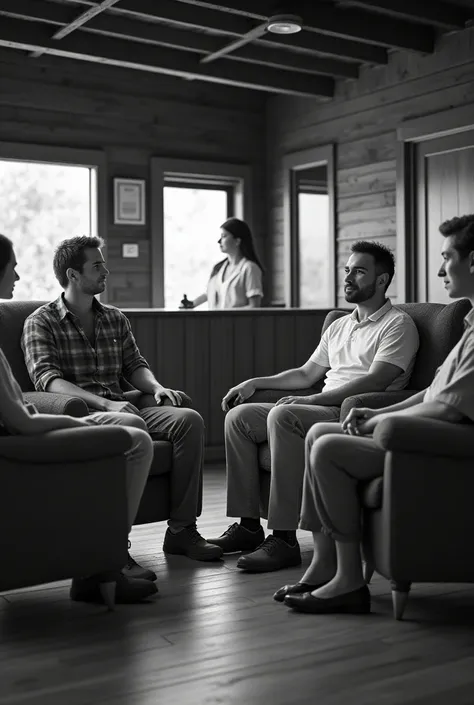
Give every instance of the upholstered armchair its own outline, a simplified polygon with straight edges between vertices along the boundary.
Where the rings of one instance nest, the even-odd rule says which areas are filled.
[[[464,317],[470,309],[469,300],[461,300],[448,305],[423,303],[400,304],[399,308],[407,312],[413,319],[419,332],[420,344],[413,372],[407,389],[402,391],[364,394],[349,398],[344,401],[341,408],[341,421],[353,406],[367,406],[378,408],[401,401],[429,385],[437,368],[462,335]],[[268,443],[262,443],[259,447],[261,517],[267,518],[270,481],[270,453]],[[316,393],[321,390],[322,383],[310,389],[285,391],[277,390],[261,390],[251,397],[250,402],[275,402],[284,395],[293,394],[303,396]],[[329,312],[323,324],[322,333],[336,319],[350,312],[340,309]],[[368,482],[367,497],[379,497],[376,479],[373,484]],[[319,341],[315,340],[315,347]]]
[[[0,504],[0,538],[2,561],[0,577],[0,591],[4,591],[107,571],[121,570],[127,560],[128,514],[127,509],[125,451],[130,447],[130,437],[121,427],[106,426],[59,430],[35,436],[0,436],[0,475],[1,481]]]
[[[382,420],[375,430],[374,441],[385,453],[383,477],[361,486],[361,495],[363,506],[363,552],[366,563],[366,578],[369,582],[373,569],[391,581],[394,615],[397,620],[402,618],[412,582],[474,582],[474,564],[470,557],[470,548],[474,535],[474,515],[472,511],[472,498],[474,494],[474,430],[471,424],[456,424],[427,419],[399,418]]]
[[[25,319],[45,302],[39,301],[0,302],[0,340],[3,351],[23,392],[25,400],[34,404],[41,413],[66,414],[78,417],[86,416],[89,410],[83,400],[69,395],[35,391],[26,367],[21,346],[21,337]],[[144,492],[135,523],[140,524],[165,520],[169,518],[170,496],[170,475],[172,464],[172,444],[166,441],[154,441],[154,456],[147,484]],[[197,510],[201,512],[201,499]]]

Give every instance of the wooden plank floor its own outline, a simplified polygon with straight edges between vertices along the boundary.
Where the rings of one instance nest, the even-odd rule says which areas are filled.
[[[236,556],[216,564],[195,563],[179,557],[165,558],[161,552],[164,524],[142,526],[133,530],[133,554],[145,565],[157,570],[161,595],[151,604],[121,607],[111,615],[99,607],[69,602],[67,582],[4,594],[0,599],[0,703],[24,705],[157,705],[286,705],[294,703],[300,705],[472,705],[474,701],[474,585],[415,585],[404,622],[393,621],[388,582],[376,577],[372,583],[373,613],[369,616],[308,616],[295,614],[271,599],[273,591],[281,585],[299,579],[301,568],[261,575],[247,575],[236,569]],[[217,535],[226,527],[224,471],[208,468],[205,478],[205,504],[199,526],[205,535]],[[309,536],[299,532],[306,566],[311,552]]]

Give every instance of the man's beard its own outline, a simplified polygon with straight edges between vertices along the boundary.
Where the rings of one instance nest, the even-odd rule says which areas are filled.
[[[82,290],[84,294],[92,296],[102,293],[105,289],[106,282],[98,282],[96,283],[88,283],[83,286]]]
[[[375,295],[376,291],[376,282],[374,281],[373,283],[362,288],[355,287],[352,291],[345,291],[345,298],[347,302],[352,303],[361,303],[370,299]]]

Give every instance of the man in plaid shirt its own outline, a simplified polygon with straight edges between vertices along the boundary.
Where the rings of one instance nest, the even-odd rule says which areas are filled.
[[[157,381],[137,346],[127,317],[115,307],[103,305],[94,297],[105,290],[108,273],[101,250],[103,242],[100,238],[83,236],[63,241],[56,249],[53,262],[54,272],[64,291],[58,299],[41,307],[26,319],[23,332],[22,346],[28,371],[37,390],[67,394],[82,398],[89,407],[91,423],[138,426],[148,430],[153,439],[171,441],[173,448],[171,515],[163,546],[164,552],[183,555],[198,560],[214,560],[222,555],[221,549],[206,542],[196,529],[196,517],[203,455],[204,425],[202,417],[191,408],[183,408],[191,401],[184,393],[164,387]],[[128,577],[156,579],[156,574],[141,567],[130,557],[124,572]],[[137,391],[123,393],[120,384],[122,378],[128,381]]]

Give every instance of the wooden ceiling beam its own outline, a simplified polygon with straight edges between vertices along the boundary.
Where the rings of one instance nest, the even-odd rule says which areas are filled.
[[[119,5],[110,9],[105,15],[122,15],[146,22],[171,23],[184,28],[203,30],[234,37],[242,36],[253,29],[259,21],[214,9],[195,7],[185,2],[171,0],[122,0]],[[262,41],[277,47],[285,46],[299,50],[362,63],[379,64],[386,64],[388,60],[387,53],[383,47],[335,37],[303,32],[292,36],[265,35]],[[94,5],[93,0],[74,0],[83,5]]]
[[[51,39],[49,26],[7,17],[0,24],[0,45],[9,48],[31,51],[41,50],[48,54],[87,61],[93,63],[102,63],[151,72],[172,75],[183,78],[224,84],[282,94],[324,98],[333,97],[335,81],[329,77],[303,74],[263,66],[258,69],[236,61],[224,61],[204,66],[199,64],[200,54],[173,49],[147,45],[135,42],[132,46],[128,40],[88,33],[86,42],[84,33],[74,33],[60,42]]]
[[[108,35],[128,40],[198,52],[204,55],[211,54],[223,46],[226,39],[175,27],[167,27],[155,23],[151,24],[136,21],[131,24],[130,19],[119,15],[102,15],[97,17],[80,31]],[[356,78],[358,74],[358,65],[354,63],[289,51],[285,48],[276,48],[271,45],[253,44],[242,48],[237,52],[230,54],[227,59],[270,66],[292,71],[334,76],[340,78]],[[64,5],[50,3],[45,0],[2,0],[0,14],[5,13],[18,18],[50,23],[54,27],[67,26],[70,20],[70,8]]]
[[[314,2],[307,2],[299,12],[302,17],[304,29],[316,33],[320,33],[341,38],[376,44],[391,48],[406,49],[423,53],[430,53],[434,50],[435,34],[434,29],[428,25],[421,32],[419,24],[389,17],[385,17],[363,10],[348,8],[340,8],[327,3],[319,5]],[[237,15],[242,12],[258,21],[266,20],[268,16],[260,12],[255,0],[239,0],[238,3],[231,0],[221,0],[217,3],[212,1],[205,6],[227,14],[233,14]],[[177,4],[184,6],[189,5],[196,8],[201,5],[201,0],[181,0]],[[204,8],[199,7],[199,12]]]
[[[424,0],[420,2],[416,0],[349,0],[336,3],[341,7],[356,7],[375,11],[399,18],[431,25],[448,30],[463,29],[467,22],[474,17],[474,5],[472,11],[465,7],[458,6],[438,0]]]

